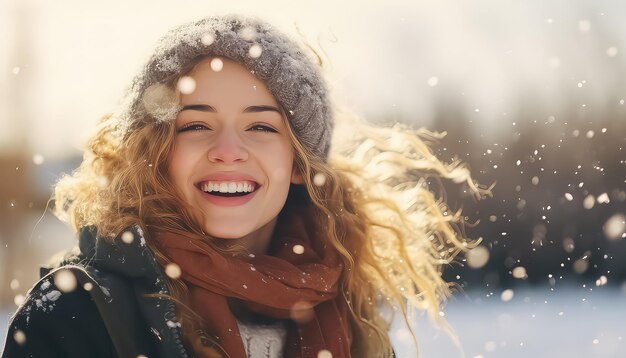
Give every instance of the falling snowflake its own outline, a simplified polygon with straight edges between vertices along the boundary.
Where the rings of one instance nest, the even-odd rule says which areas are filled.
[[[325,184],[326,180],[326,175],[322,173],[318,173],[314,175],[313,181],[314,185],[318,186],[322,186]]]
[[[66,293],[74,291],[77,285],[77,281],[75,275],[70,270],[66,269],[61,269],[54,274],[54,284],[61,292]]]
[[[489,251],[486,247],[481,245],[469,251],[466,256],[467,263],[469,267],[476,269],[483,267],[487,263],[489,259]]]
[[[26,340],[26,336],[24,332],[20,330],[16,330],[14,333],[13,338],[18,345],[22,346],[25,344]]]
[[[298,245],[294,245],[292,249],[294,253],[300,255],[304,253],[304,247],[302,245],[296,244]]]
[[[131,244],[134,240],[134,236],[133,233],[129,231],[125,231],[121,236],[122,243],[123,242],[127,244]]]
[[[215,58],[211,60],[210,65],[211,69],[215,72],[220,72],[223,68],[223,61],[219,58]]]
[[[182,271],[179,265],[178,265],[174,263],[168,263],[165,268],[165,271],[166,275],[172,279],[177,279],[181,277]]]
[[[251,46],[248,53],[251,58],[258,58],[260,57],[262,53],[262,49],[260,45],[256,44],[255,44]]]
[[[188,95],[194,92],[196,88],[196,81],[190,76],[182,76],[178,81],[177,85],[177,89],[183,94]]]

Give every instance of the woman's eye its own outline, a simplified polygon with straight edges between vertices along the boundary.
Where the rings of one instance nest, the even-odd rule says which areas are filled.
[[[179,133],[191,131],[195,131],[210,130],[210,128],[203,124],[196,123],[192,123],[184,126],[178,129],[177,132]]]
[[[258,124],[251,126],[249,130],[258,131],[268,132],[277,133],[277,132],[278,131],[273,128],[265,125]]]

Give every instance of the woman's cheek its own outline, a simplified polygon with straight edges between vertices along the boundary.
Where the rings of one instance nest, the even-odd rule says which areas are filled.
[[[280,182],[278,183],[287,182],[290,180],[290,170],[287,168],[281,167],[277,167],[279,168],[275,168],[271,174],[271,179],[275,182]]]

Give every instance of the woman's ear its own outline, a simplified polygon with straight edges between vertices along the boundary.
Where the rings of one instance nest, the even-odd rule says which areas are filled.
[[[302,175],[300,173],[298,169],[294,166],[294,167],[292,170],[291,179],[291,183],[294,184],[304,184],[304,179]]]

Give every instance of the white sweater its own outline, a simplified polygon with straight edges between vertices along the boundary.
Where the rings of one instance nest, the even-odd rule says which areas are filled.
[[[241,337],[244,344],[245,350],[248,358],[282,358],[287,334],[285,322],[281,321],[270,324],[265,324],[245,323],[238,320],[238,325]]]

